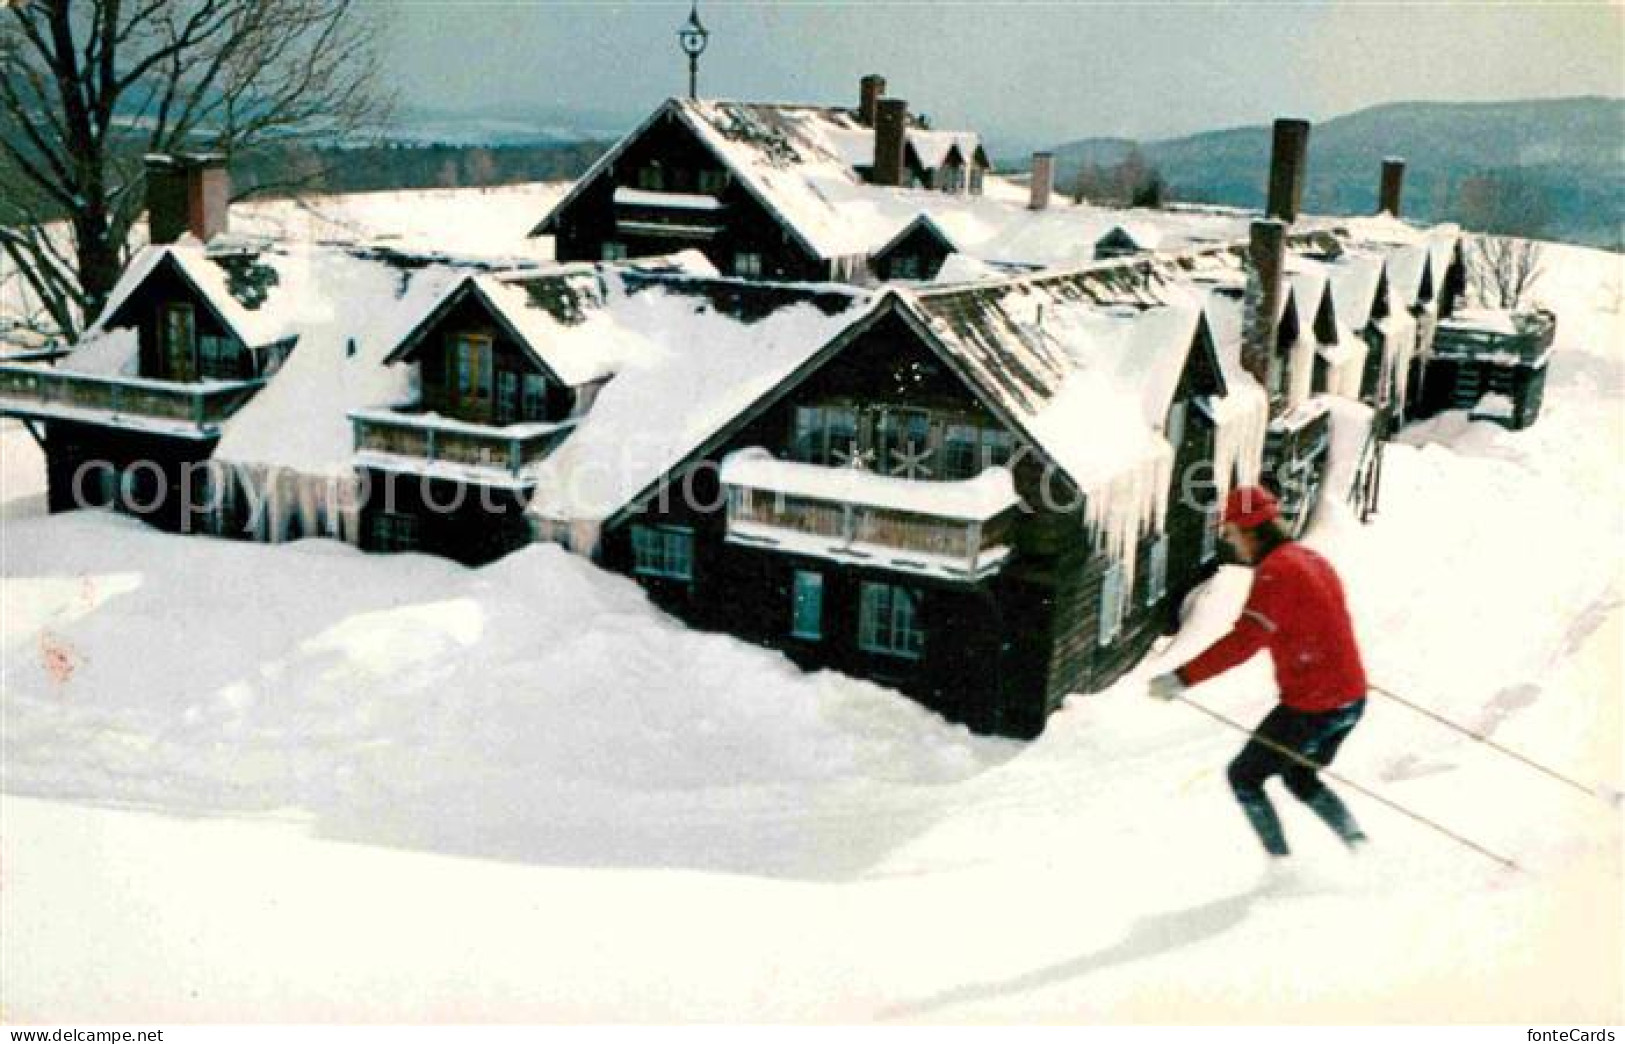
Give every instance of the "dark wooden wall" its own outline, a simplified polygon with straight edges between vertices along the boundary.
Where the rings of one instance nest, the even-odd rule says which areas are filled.
[[[723,171],[720,161],[677,117],[659,117],[556,217],[555,252],[559,260],[601,260],[603,243],[613,240],[627,244],[629,256],[656,256],[688,247],[700,249],[724,275],[732,271],[734,254],[744,250],[763,255],[763,279],[818,282],[829,278],[829,265],[801,247],[734,177],[718,198],[728,207],[721,232],[715,238],[685,242],[663,237],[643,239],[623,236],[616,232],[615,187],[638,188],[638,170],[658,159],[664,172],[680,174],[665,190],[699,193],[694,172],[704,170]]]

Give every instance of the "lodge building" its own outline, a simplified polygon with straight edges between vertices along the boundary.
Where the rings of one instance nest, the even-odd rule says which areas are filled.
[[[936,130],[866,76],[855,109],[670,99],[613,148],[531,230],[553,242],[552,262],[405,253],[369,244],[280,244],[230,235],[219,161],[206,157],[156,159],[149,203],[154,245],[139,253],[81,345],[54,365],[0,364],[0,413],[26,420],[47,451],[51,509],[132,502],[142,483],[171,491],[139,514],[161,527],[267,540],[329,535],[378,552],[418,550],[479,565],[536,540],[559,543],[639,582],[654,601],[691,624],[776,648],[797,663],[876,679],[979,731],[1033,738],[1069,694],[1106,688],[1177,622],[1177,605],[1218,567],[1217,507],[1229,485],[1262,480],[1281,491],[1289,522],[1301,532],[1328,498],[1376,510],[1382,444],[1410,416],[1439,408],[1439,359],[1462,388],[1462,249],[1454,228],[1419,229],[1398,221],[1400,167],[1384,166],[1381,217],[1339,221],[1300,216],[1309,125],[1278,122],[1263,214],[1119,212],[1052,203],[1053,158],[1040,153],[1025,193],[996,178],[976,134]],[[1353,423],[1359,461],[1332,461],[1333,425]],[[109,462],[90,497],[73,488],[90,460]],[[203,491],[182,489],[187,468],[208,462]]]

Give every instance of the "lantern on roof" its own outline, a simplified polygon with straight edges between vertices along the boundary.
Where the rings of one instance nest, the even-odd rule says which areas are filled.
[[[697,10],[697,0],[692,5],[689,18],[677,34],[681,49],[688,56],[689,70],[689,95],[691,99],[697,98],[697,71],[699,58],[707,46],[710,33],[700,21]]]

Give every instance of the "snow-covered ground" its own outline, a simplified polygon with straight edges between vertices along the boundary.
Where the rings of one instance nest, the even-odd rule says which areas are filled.
[[[1192,709],[1145,699],[1145,669],[1100,696],[1074,698],[1035,744],[977,738],[870,684],[797,670],[772,653],[684,629],[648,606],[635,586],[541,545],[479,571],[424,557],[366,557],[333,542],[264,546],[165,536],[104,513],[42,518],[41,458],[23,431],[2,430],[3,795],[0,799],[0,989],[7,1021],[458,1020],[1322,1021],[1599,1022],[1623,1017],[1620,808],[1570,790],[1379,697],[1338,761],[1339,771],[1519,862],[1511,873],[1355,793],[1347,797],[1375,841],[1356,861],[1279,791],[1299,870],[1293,881],[1262,884],[1263,861],[1222,780],[1240,738]],[[1381,515],[1367,528],[1332,515],[1311,537],[1344,571],[1375,680],[1588,783],[1620,786],[1625,406],[1620,257],[1557,247],[1545,288],[1561,319],[1543,419],[1521,434],[1451,415],[1414,430],[1389,451]],[[1225,715],[1253,722],[1272,699],[1261,660],[1193,694]],[[1248,575],[1228,570],[1203,608],[1240,602]]]

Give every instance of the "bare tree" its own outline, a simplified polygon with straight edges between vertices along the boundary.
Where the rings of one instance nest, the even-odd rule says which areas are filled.
[[[1543,273],[1543,244],[1535,240],[1498,236],[1475,236],[1470,245],[1467,259],[1474,295],[1479,303],[1486,307],[1513,310],[1531,304],[1531,292]]]
[[[143,207],[144,153],[210,151],[233,157],[259,144],[336,137],[379,125],[388,103],[375,89],[378,58],[375,24],[356,0],[32,0],[0,4],[0,244],[63,336],[72,336],[101,309],[127,259],[129,234]]]

